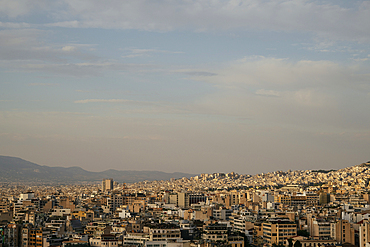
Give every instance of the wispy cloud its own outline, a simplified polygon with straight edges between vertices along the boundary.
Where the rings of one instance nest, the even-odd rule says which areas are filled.
[[[122,99],[86,99],[84,100],[78,100],[73,102],[75,103],[79,103],[83,104],[90,103],[122,103],[133,102],[132,100]]]
[[[328,1],[324,4],[318,1],[290,1],[286,0],[276,1],[272,0],[264,1],[255,0],[245,1],[226,1],[218,0],[209,2],[201,0],[195,1],[159,1],[153,2],[144,0],[131,2],[121,1],[110,1],[103,4],[99,1],[83,1],[65,0],[65,4],[69,7],[60,11],[64,14],[60,14],[55,8],[56,16],[60,17],[58,21],[47,25],[77,28],[81,27],[127,29],[134,29],[156,31],[189,30],[198,31],[215,31],[259,29],[277,31],[295,31],[313,33],[317,35],[331,39],[363,40],[370,41],[369,27],[370,5],[368,1],[363,1],[359,4],[354,3],[352,7],[341,6],[335,1]]]
[[[258,89],[260,90],[258,90],[254,93],[258,95],[269,96],[276,96],[276,97],[280,96],[280,93],[276,91],[272,90]]]
[[[32,26],[28,23],[22,22],[21,23],[13,22],[1,22],[0,20],[0,27],[5,28],[18,29],[29,28]]]
[[[86,90],[74,90],[77,92],[85,93],[89,93],[92,91]]]
[[[185,52],[178,51],[174,51],[155,49],[144,49],[130,48],[126,48],[128,49],[123,49],[127,51],[127,54],[122,56],[124,58],[132,58],[136,57],[149,56],[152,54],[158,53],[169,54],[181,54]]]
[[[52,13],[56,8],[61,7],[60,2],[52,2],[45,0],[34,1],[30,0],[15,1],[9,0],[1,0],[0,3],[1,7],[0,9],[0,13],[1,15],[10,19],[21,19],[21,17],[25,16],[36,15],[40,15],[45,12]]]
[[[62,51],[70,52],[78,50],[77,49],[77,47],[73,46],[64,46],[63,48],[62,46]]]
[[[34,86],[56,86],[60,84],[56,83],[30,83],[27,85]]]
[[[73,63],[52,63],[27,63],[19,65],[19,64],[14,65],[14,69],[18,70],[29,71],[41,71],[53,74],[68,76],[82,77],[101,76],[108,71],[129,71],[144,72],[153,69],[154,65],[145,64],[123,63],[116,61],[114,62],[95,62]]]
[[[192,76],[196,78],[197,77],[213,76],[217,75],[217,73],[204,70],[196,69],[177,69],[179,70],[175,70],[172,72],[184,74]]]
[[[173,51],[166,50],[152,49],[131,49],[131,52],[134,53],[138,54],[147,53],[167,53],[180,54],[185,52]]]
[[[252,57],[239,60],[214,70],[217,74],[211,77],[197,78],[200,80],[215,85],[217,91],[209,94],[198,100],[195,107],[201,112],[226,116],[247,117],[258,123],[265,124],[270,122],[280,126],[285,125],[298,126],[307,130],[318,127],[327,128],[332,125],[340,129],[353,128],[367,128],[365,124],[370,118],[362,114],[370,103],[368,96],[370,88],[367,82],[370,78],[366,68],[361,66],[350,66],[328,61],[312,61],[304,60],[296,62],[277,58]],[[347,95],[355,95],[356,100]],[[360,121],[352,121],[352,119],[363,119]]]
[[[94,45],[84,44],[77,44],[73,45],[69,44],[56,44],[45,42],[45,37],[52,32],[33,28],[24,29],[10,29],[0,30],[0,61],[12,61],[19,62],[23,61],[28,62],[45,62],[64,63],[71,59],[77,59],[80,61],[84,61],[89,62],[98,60],[98,57],[85,50]]]
[[[130,58],[141,57],[144,55],[142,54],[128,54],[130,55],[126,55],[120,56],[123,58]]]

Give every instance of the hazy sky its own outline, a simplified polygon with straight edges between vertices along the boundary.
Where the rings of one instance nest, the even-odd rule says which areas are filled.
[[[342,0],[313,1],[303,0],[155,0],[112,1],[50,0],[0,0],[0,154],[19,157],[42,165],[55,166],[79,166],[89,170],[100,171],[105,169],[179,171],[192,173],[235,172],[249,174],[279,170],[342,168],[370,161],[370,1]]]

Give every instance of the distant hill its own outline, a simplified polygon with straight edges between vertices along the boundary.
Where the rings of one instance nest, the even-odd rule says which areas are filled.
[[[331,170],[313,170],[310,172],[323,173],[328,173],[338,171],[333,169]]]
[[[112,169],[101,172],[95,172],[87,171],[79,167],[70,167],[66,168],[62,167],[56,167],[42,166],[19,158],[7,156],[0,156],[0,182],[24,182],[47,183],[65,183],[88,182],[93,182],[100,181],[105,178],[113,178],[114,181],[121,182],[130,183],[148,180],[148,181],[161,180],[167,180],[174,178],[191,177],[196,175],[194,174],[190,174],[177,172],[173,173],[169,173],[157,171],[121,171]]]

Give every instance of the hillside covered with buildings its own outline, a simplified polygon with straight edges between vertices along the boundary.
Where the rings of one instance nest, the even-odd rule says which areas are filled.
[[[279,171],[255,175],[241,175],[234,173],[224,173],[202,174],[195,177],[131,183],[119,183],[110,178],[102,178],[100,183],[46,186],[13,185],[4,183],[0,184],[0,246],[125,246],[160,247],[199,247],[222,246],[238,247],[255,246],[293,246],[297,247],[342,246],[351,246],[366,247],[370,246],[370,197],[369,193],[370,163],[358,165],[339,170],[323,171]]]

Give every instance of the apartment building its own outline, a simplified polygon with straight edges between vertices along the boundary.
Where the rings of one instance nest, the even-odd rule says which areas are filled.
[[[290,194],[284,194],[276,195],[275,198],[274,202],[283,204],[291,206],[306,205],[314,206],[319,204],[319,195],[315,193],[307,193],[302,194],[294,193],[292,195]]]
[[[192,204],[196,204],[200,202],[206,202],[207,197],[203,194],[189,193],[185,192],[181,192],[177,194],[177,206],[183,208],[187,208],[191,206]]]
[[[302,247],[312,247],[329,246],[341,246],[340,243],[335,240],[318,240],[308,239],[304,237],[300,236],[296,236],[296,237],[291,238],[293,246],[294,246],[297,241],[299,241]],[[289,246],[289,242],[288,239],[285,243],[285,246]]]
[[[147,241],[149,241],[149,234],[145,233],[128,233],[124,238],[124,245],[129,246],[144,246]]]
[[[102,190],[103,192],[113,190],[113,179],[109,178],[111,179],[104,179],[102,182]]]
[[[117,247],[119,243],[119,242],[115,237],[114,235],[108,234],[104,234],[97,238],[90,238],[89,241],[90,246],[95,247]]]
[[[124,199],[122,195],[114,193],[114,194],[109,195],[109,197],[107,199],[107,206],[110,213],[114,213],[116,209],[123,205]]]
[[[159,225],[144,226],[144,230],[143,228],[144,233],[148,233],[149,235],[149,241],[165,241],[168,239],[177,239],[181,238],[181,233],[180,228],[175,225],[169,224],[157,224]]]
[[[312,226],[312,231],[310,235],[313,239],[327,240],[331,238],[331,223],[326,221],[320,221],[314,220]]]
[[[273,220],[266,222],[262,223],[263,233],[263,237],[264,243],[270,246],[273,244],[284,244],[286,239],[290,238],[297,235],[297,225],[293,222],[286,220]]]
[[[218,209],[214,209],[213,212],[213,216],[215,219],[224,220],[228,220],[232,213],[232,211],[233,210],[224,208],[220,208]]]
[[[228,245],[231,247],[244,247],[244,238],[240,236],[230,236],[228,239]]]
[[[353,225],[346,220],[340,220],[331,224],[331,238],[332,238],[343,244],[345,243],[349,243],[355,245],[355,230],[353,227]]]
[[[22,246],[25,247],[43,247],[43,230],[40,228],[34,228],[30,227],[28,228],[23,228],[22,231]]]
[[[231,217],[232,219],[233,229],[234,231],[245,232],[246,228],[246,223],[245,218],[238,215],[235,215]]]
[[[4,234],[4,246],[11,247],[18,247],[21,240],[21,225],[15,224],[8,224],[4,230],[3,228]]]
[[[315,193],[306,193],[306,205],[315,206],[319,204],[319,195]]]
[[[205,227],[203,236],[201,237],[205,240],[212,241],[212,242],[221,241],[227,241],[228,237],[227,232],[227,225],[225,224],[210,224]]]
[[[366,220],[362,222],[359,227],[359,234],[358,232],[359,238],[359,247],[366,247],[366,246],[370,241],[370,224],[369,220]]]

